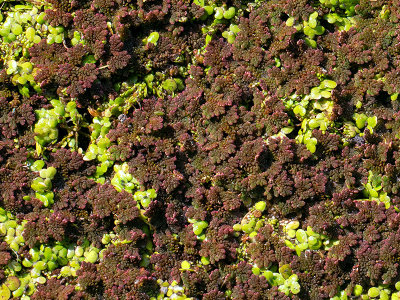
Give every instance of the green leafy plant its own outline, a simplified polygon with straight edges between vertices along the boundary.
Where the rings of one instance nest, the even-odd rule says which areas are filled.
[[[295,115],[297,119],[301,121],[301,129],[297,131],[296,141],[305,144],[308,150],[313,154],[316,150],[318,140],[312,136],[312,130],[317,129],[325,132],[334,127],[334,123],[332,122],[330,117],[333,109],[333,102],[331,98],[332,91],[337,85],[335,81],[322,78],[320,85],[311,89],[310,94],[301,96],[294,94],[286,98],[282,99],[287,110]],[[280,132],[277,136],[285,136],[294,130],[294,121],[290,120],[288,122],[289,126],[282,128]]]
[[[306,250],[314,250],[323,249],[327,250],[333,246],[338,244],[338,241],[333,241],[329,239],[326,235],[315,233],[309,225],[306,230],[299,229],[300,223],[297,221],[292,221],[283,228],[287,235],[287,239],[285,241],[286,246],[296,251],[296,254],[299,255]]]

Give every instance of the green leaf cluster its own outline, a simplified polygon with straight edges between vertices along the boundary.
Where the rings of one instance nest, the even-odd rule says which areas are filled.
[[[160,291],[157,297],[151,297],[150,300],[166,299],[166,300],[170,299],[173,300],[184,300],[191,299],[186,296],[184,287],[179,285],[177,281],[173,280],[170,284],[168,281],[164,281],[158,278],[157,282],[160,288]]]
[[[39,168],[38,169],[40,177],[35,178],[31,183],[31,187],[35,192],[35,197],[43,203],[45,207],[51,206],[54,202],[54,194],[51,189],[52,189],[52,183],[51,181],[54,177],[57,171],[55,167],[49,167],[46,169],[40,168],[41,162],[45,163],[41,160],[39,160],[36,166],[39,164]]]
[[[72,37],[71,42],[72,46],[76,46],[79,43],[84,45],[85,44],[85,40],[84,42],[82,34],[78,31],[77,30],[73,32],[73,39]]]
[[[159,39],[159,33],[155,31],[153,32],[151,32],[149,36],[144,39],[143,40],[143,44],[146,45],[150,43],[156,46]]]
[[[148,82],[151,77],[146,80],[147,77],[144,78],[144,82],[137,83],[137,77],[133,76],[130,80],[122,82],[118,88],[121,92],[120,95],[113,100],[109,100],[107,110],[110,112],[105,115],[115,115],[126,114],[135,105],[140,105],[140,102],[148,96],[152,91],[148,87],[149,83]],[[153,74],[150,75],[154,76]]]
[[[20,94],[25,97],[29,97],[30,93],[30,88],[33,88],[36,93],[41,93],[41,90],[34,80],[36,70],[33,65],[29,60],[29,53],[28,49],[48,36],[49,32],[49,28],[45,22],[44,18],[45,12],[40,12],[38,8],[31,5],[15,5],[10,9],[5,11],[6,16],[4,20],[1,14],[0,23],[0,59],[7,71],[7,75],[11,76],[11,82],[18,87]]]
[[[132,176],[129,172],[129,167],[127,163],[123,163],[122,165],[116,164],[114,166],[114,172],[115,172],[114,176],[111,180],[111,184],[115,187],[116,190],[120,192],[123,190],[127,191],[129,193],[133,194],[133,199],[137,202],[137,206],[140,210],[145,209],[150,205],[151,201],[157,197],[157,192],[153,189],[149,189],[144,191],[140,191],[141,186],[138,180]]]
[[[281,265],[277,271],[275,266],[273,266],[268,269],[264,268],[259,268],[255,265],[252,269],[253,275],[264,276],[271,286],[278,286],[279,291],[283,293],[288,296],[295,295],[299,293],[301,289],[301,287],[298,281],[298,276],[292,272],[292,270],[289,264]]]
[[[293,114],[296,119],[301,121],[301,129],[297,132],[296,141],[299,143],[305,144],[308,150],[312,153],[316,152],[317,139],[312,136],[312,130],[317,129],[325,132],[334,125],[330,118],[333,110],[333,103],[331,96],[332,90],[338,85],[333,80],[325,79],[321,76],[320,76],[322,80],[319,85],[311,89],[310,94],[298,96],[296,93],[286,98],[282,99],[287,111],[291,114]],[[281,131],[275,136],[285,136],[293,131],[295,121],[289,119],[288,124],[289,126],[282,128]]]
[[[325,28],[321,25],[319,20],[321,17],[330,23],[335,25],[339,31],[347,31],[357,23],[354,17],[355,13],[355,6],[359,4],[359,0],[319,0],[320,4],[329,9],[329,13],[323,13],[321,10],[315,11],[309,15],[308,19],[302,21],[290,16],[289,17],[286,22],[286,26],[293,26],[299,32],[303,32],[305,36],[305,41],[310,47],[315,48],[317,47],[317,43],[314,37],[325,33]],[[385,11],[381,14],[387,18],[388,12]]]
[[[329,300],[348,300],[353,298],[358,297],[357,299],[368,300],[372,299],[387,300],[391,299],[392,300],[400,300],[400,280],[393,285],[385,284],[380,284],[376,286],[365,288],[361,285],[356,285],[353,287],[348,286],[346,289],[338,291],[338,293],[333,297]]]
[[[208,222],[204,221],[198,221],[193,219],[189,219],[188,221],[194,225],[192,225],[194,234],[196,235],[199,240],[203,240],[205,239],[205,235],[204,231],[208,226]]]
[[[145,191],[136,191],[134,195],[134,200],[138,203],[140,203],[141,207],[145,209],[150,205],[151,201],[155,199],[157,196],[156,191],[153,189],[149,189]]]
[[[335,24],[338,28],[339,31],[347,31],[356,24],[355,19],[352,17],[346,17],[342,16],[337,13],[331,13],[324,15],[323,19],[327,20],[327,22],[331,24]]]
[[[124,190],[130,193],[131,193],[139,188],[139,183],[129,172],[129,167],[127,163],[125,163],[121,165],[115,164],[114,167],[115,174],[111,181],[111,183],[115,188],[118,192]]]
[[[2,208],[0,208],[0,236],[3,237],[4,241],[9,245],[11,249],[17,252],[21,246],[23,246],[25,241],[22,235],[23,230],[26,223],[26,220],[19,224],[15,218],[11,213],[6,211]]]
[[[347,16],[351,16],[355,15],[355,7],[361,2],[358,0],[319,0],[320,4],[325,7],[329,8],[331,12],[332,11],[335,12],[335,11],[341,14],[343,14]]]
[[[376,174],[370,170],[369,172],[368,181],[364,186],[364,188],[363,193],[365,197],[368,197],[368,199],[361,199],[361,201],[364,200],[375,201],[379,203],[384,203],[386,209],[390,208],[392,205],[390,197],[386,194],[388,193],[383,190],[383,186],[388,178],[387,177],[383,177],[379,174]],[[396,211],[399,211],[397,207],[395,207]]]
[[[222,34],[223,37],[227,39],[228,43],[229,43],[233,44],[236,38],[237,33],[240,32],[240,28],[236,25],[234,24],[230,24],[229,29],[229,30],[224,31]]]
[[[182,91],[184,88],[184,82],[179,78],[168,78],[167,75],[160,72],[156,72],[155,74],[151,74],[147,75],[144,79],[147,84],[146,92],[156,95],[159,97],[163,98],[167,95],[171,95],[174,96],[178,92]]]
[[[356,113],[353,115],[353,119],[355,122],[355,124],[360,131],[366,127],[371,133],[373,133],[373,129],[376,127],[377,123],[377,118],[378,117],[374,116],[369,117],[363,113]]]
[[[94,178],[97,182],[104,183],[105,179],[102,175],[106,173],[111,166],[112,166],[114,162],[112,158],[109,149],[112,144],[106,135],[109,131],[111,126],[110,117],[94,117],[92,122],[89,126],[91,142],[88,147],[84,154],[83,160],[90,161],[96,159],[101,163],[96,168],[96,172]]]
[[[58,127],[60,125],[69,130],[69,132],[60,143],[64,148],[67,144],[70,148],[75,149],[78,147],[77,140],[79,128],[85,125],[82,119],[82,115],[77,110],[75,101],[70,101],[65,105],[60,100],[54,99],[50,101],[53,107],[52,109],[44,109],[44,108],[35,111],[37,120],[34,129],[36,144],[36,150],[38,155],[42,154],[43,148],[49,144],[54,144],[58,139],[59,130]],[[66,125],[71,122],[73,126]]]
[[[266,221],[265,222],[265,217],[261,215],[259,218],[258,215],[264,211],[266,207],[266,202],[264,201],[260,201],[256,203],[255,204],[246,215],[242,218],[241,223],[235,224],[233,226],[233,230],[237,232],[241,232],[249,235],[250,238],[254,238],[257,234],[258,230],[265,225]]]
[[[302,24],[301,23],[297,23],[293,17],[289,17],[286,22],[287,27],[288,26],[293,26],[298,31],[299,31],[303,32],[306,37],[305,40],[308,45],[313,48],[316,48],[317,44],[315,40],[314,39],[315,36],[324,34],[325,30],[325,28],[319,24],[318,18],[319,16],[317,11],[313,11],[315,12],[311,13],[308,20],[304,20]]]
[[[15,256],[7,265],[4,270],[7,277],[5,281],[0,287],[0,299],[8,299],[12,297],[27,299],[34,293],[37,284],[44,284],[49,278],[54,277],[53,271],[58,268],[61,268],[58,277],[77,277],[76,273],[80,268],[80,264],[84,262],[97,263],[101,259],[103,250],[90,245],[90,243],[86,240],[79,246],[71,243],[57,242],[49,244],[40,244],[33,248],[28,249],[29,255],[22,254],[18,254],[18,250],[25,245],[23,233],[27,221],[18,222],[14,215],[0,207],[0,236],[9,246],[14,251]],[[40,170],[41,175],[51,178],[56,173],[50,168]],[[34,162],[37,167],[40,163]],[[115,241],[117,239],[114,233]]]
[[[285,242],[286,246],[293,250],[295,250],[297,255],[300,256],[301,252],[308,250],[316,250],[323,249],[327,250],[331,247],[338,244],[338,241],[334,241],[330,240],[326,235],[315,233],[309,225],[306,230],[299,228],[300,224],[298,221],[292,221],[287,224],[284,228],[284,232],[286,233],[286,237]]]
[[[54,27],[50,25],[48,27],[47,26],[49,34],[47,36],[47,40],[46,40],[48,44],[58,43],[59,44],[64,42],[65,38],[64,28],[65,27],[61,26]]]

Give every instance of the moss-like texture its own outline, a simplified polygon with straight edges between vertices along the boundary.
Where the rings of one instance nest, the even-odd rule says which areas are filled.
[[[396,0],[295,0],[244,1],[172,0],[163,1],[97,0],[0,1],[0,299],[191,299],[334,299],[400,299],[400,196],[400,107],[398,97],[400,90],[400,2]]]

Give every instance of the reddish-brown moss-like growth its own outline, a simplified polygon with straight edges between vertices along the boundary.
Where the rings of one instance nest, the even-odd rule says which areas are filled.
[[[21,97],[9,80],[5,70],[0,72],[0,206],[28,221],[23,235],[27,244],[19,254],[38,244],[64,240],[80,244],[87,240],[97,247],[102,247],[102,235],[114,231],[122,240],[109,244],[99,264],[83,263],[75,279],[50,279],[35,292],[33,299],[148,299],[161,292],[158,279],[183,286],[188,297],[211,299],[327,299],[348,287],[361,285],[365,288],[382,284],[394,285],[399,279],[400,233],[399,198],[400,182],[400,107],[398,103],[400,59],[399,1],[360,1],[351,12],[339,6],[335,12],[350,23],[349,28],[327,21],[332,7],[309,1],[272,0],[249,4],[236,1],[224,3],[235,8],[237,16],[214,22],[215,13],[187,1],[131,1],[127,0],[83,1],[52,0],[46,17],[52,26],[64,25],[66,34],[64,43],[48,44],[44,39],[29,50],[36,74],[35,79],[43,90],[43,96]],[[97,183],[98,161],[83,159],[89,141],[81,141],[87,135],[94,117],[110,118],[111,128],[107,135],[112,144],[108,149],[110,164],[126,162],[130,172],[143,187],[156,189],[158,197],[147,206],[140,206],[126,190],[119,192],[109,183],[114,173],[111,167]],[[82,117],[72,130],[82,130],[79,154],[64,148],[36,151],[32,128],[36,120],[35,110],[50,108],[47,98],[58,96],[63,104],[77,100],[77,110]],[[311,228],[331,241],[317,250],[293,251],[284,241],[283,224],[292,219],[300,221],[303,229]],[[296,104],[328,77],[336,83],[327,103],[310,97],[308,106],[321,111],[329,127],[312,127],[306,121],[316,117],[308,110],[301,116],[286,104],[290,98]],[[52,181],[54,205],[46,208],[29,186],[39,174],[30,169],[31,163],[40,158],[58,171]],[[259,268],[277,268],[287,264],[297,276],[301,287],[299,294],[286,295],[263,276],[255,275],[252,270],[255,265]],[[258,201],[265,201],[265,210],[256,213],[266,219],[255,235],[232,230]],[[305,34],[304,25],[315,10],[326,32],[311,39]],[[140,82],[146,92],[133,91],[126,109],[111,103],[121,91],[129,90],[131,82]],[[306,126],[318,143],[312,154],[296,135]],[[350,135],[346,131],[354,122],[354,112],[377,118],[376,126],[357,124]],[[0,246],[0,266],[6,265],[14,255],[3,242]],[[382,196],[372,198],[367,187],[372,172],[377,179],[374,183]],[[221,37],[231,24],[239,28],[232,43]],[[183,85],[173,90],[162,89],[166,78]],[[205,221],[208,226],[198,235],[195,223]],[[59,132],[64,137],[70,129],[67,124]],[[147,41],[151,33],[156,33],[157,42]],[[76,30],[82,40],[72,42]],[[181,267],[183,261],[190,262],[190,269]],[[390,198],[390,205],[378,204]],[[289,26],[292,21],[304,27]],[[0,283],[5,275],[0,271]]]

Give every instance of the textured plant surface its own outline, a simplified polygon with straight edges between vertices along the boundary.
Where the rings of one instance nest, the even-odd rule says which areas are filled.
[[[254,1],[160,0],[32,0],[22,1],[0,0],[0,299],[204,299],[208,300],[229,299],[400,299],[400,58],[400,0],[259,0]]]

